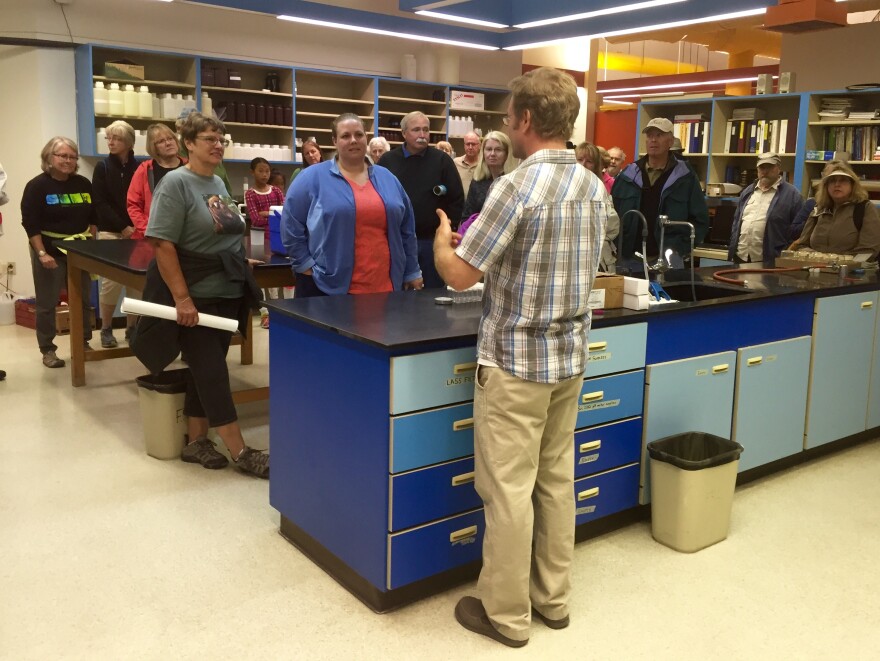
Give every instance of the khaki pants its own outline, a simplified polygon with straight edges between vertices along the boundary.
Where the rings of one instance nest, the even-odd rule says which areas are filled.
[[[100,277],[100,295],[99,299],[100,305],[107,306],[116,306],[124,289],[126,289],[126,295],[130,298],[142,299],[142,292],[128,288],[124,288],[121,284],[103,277]],[[122,238],[122,234],[111,232],[99,231],[98,236],[98,240],[117,240]],[[106,327],[112,326],[107,324],[107,320],[102,320]]]
[[[532,606],[552,620],[567,616],[570,591],[570,568],[574,547],[575,510],[573,481],[574,465],[573,435],[582,376],[556,384],[533,383],[509,375],[499,368],[482,366],[478,367],[474,406],[475,434],[475,486],[484,503],[486,526],[483,545],[483,564],[478,584],[481,599],[491,621],[502,634],[516,640],[528,639]]]

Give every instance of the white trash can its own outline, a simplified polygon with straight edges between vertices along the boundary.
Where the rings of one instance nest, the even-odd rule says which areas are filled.
[[[161,372],[157,375],[148,375],[137,378],[141,414],[143,426],[146,453],[155,458],[164,460],[179,458],[184,445],[187,431],[187,422],[183,412],[186,387],[187,368]]]
[[[649,443],[651,482],[652,534],[655,540],[680,552],[692,553],[724,540],[728,534],[739,459],[743,447],[736,442],[703,432],[689,432],[672,436]]]

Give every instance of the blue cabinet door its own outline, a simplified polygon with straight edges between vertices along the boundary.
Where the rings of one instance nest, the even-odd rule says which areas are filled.
[[[805,437],[805,448],[812,448],[865,430],[867,412],[877,301],[877,292],[868,292],[817,299],[815,308],[812,355]]]
[[[732,438],[745,448],[739,462],[739,471],[756,467],[802,451],[809,372],[811,337],[803,337],[742,348],[737,353],[736,388]]]
[[[736,352],[731,351],[647,366],[646,403],[645,407],[640,502],[644,504],[650,501],[650,492],[646,446],[650,442],[672,435],[691,431],[701,431],[730,439],[733,403]]]
[[[643,369],[615,375],[584,380],[578,403],[578,412],[575,429],[580,429],[638,415],[642,412],[644,388],[644,376]]]
[[[875,315],[875,326],[873,348],[873,354],[871,378],[868,405],[868,411],[866,423],[866,429],[871,429],[880,426],[880,310]],[[880,307],[880,294],[875,294],[875,307]]]

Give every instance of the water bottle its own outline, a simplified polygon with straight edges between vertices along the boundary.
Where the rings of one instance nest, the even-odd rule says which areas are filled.
[[[105,87],[103,82],[99,81],[94,84],[94,113],[97,115],[109,115],[109,96],[108,91]]]
[[[210,97],[207,92],[202,92],[201,101],[201,111],[204,115],[209,117],[213,116],[213,108],[212,101]]]
[[[139,102],[138,95],[133,85],[129,84],[124,85],[123,98],[123,112],[126,117],[137,117],[139,110]]]

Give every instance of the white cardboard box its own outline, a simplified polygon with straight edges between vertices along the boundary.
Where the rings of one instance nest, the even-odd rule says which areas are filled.
[[[623,299],[623,307],[632,310],[645,310],[649,309],[651,298],[649,294],[640,295],[624,294]]]
[[[637,278],[626,276],[624,278],[624,294],[639,295],[645,295],[649,294],[649,285],[648,281],[642,278]]]
[[[450,111],[467,110],[485,110],[485,97],[483,93],[459,90],[450,90]]]

